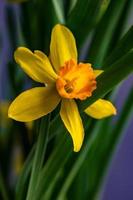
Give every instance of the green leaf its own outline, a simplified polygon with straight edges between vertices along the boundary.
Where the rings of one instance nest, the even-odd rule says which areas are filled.
[[[51,121],[49,131],[49,135],[48,139],[50,140],[56,135],[60,134],[60,133],[64,128],[63,124],[59,115],[58,113],[57,116]]]
[[[111,160],[113,155],[124,131],[124,127],[127,127],[127,123],[129,122],[129,118],[131,115],[133,107],[132,101],[133,97],[133,91],[132,89],[124,106],[122,113],[116,125],[113,129],[111,123],[112,118],[97,121],[96,126],[95,124],[94,130],[91,129],[91,137],[86,137],[86,142],[77,159],[74,163],[72,167],[70,172],[68,172],[66,180],[64,181],[57,198],[57,200],[65,199],[64,198],[68,192],[68,191],[72,189],[71,193],[76,192],[74,193],[78,193],[70,196],[73,197],[71,198],[76,197],[76,199],[80,199],[80,192],[82,197],[82,198],[87,199],[89,195],[90,200],[99,199],[101,197],[97,197],[99,190],[102,186],[104,178],[106,174],[108,165]],[[80,172],[83,176],[84,173],[85,177],[84,178],[80,176],[80,182],[82,179],[82,183],[78,182],[77,178],[79,175]],[[77,185],[81,185],[83,184],[83,192],[81,188],[80,186],[78,191],[77,189]],[[84,186],[84,181],[86,184],[87,187]],[[87,133],[90,129],[89,127],[87,131]],[[84,192],[84,194],[81,193]]]
[[[55,15],[57,16],[58,22],[62,23],[60,24],[65,24],[65,19],[63,9],[63,2],[60,0],[57,1],[53,0],[52,0],[53,8],[54,6]]]
[[[131,114],[133,110],[132,97],[133,99],[133,90],[132,88],[128,97],[122,110],[122,112],[114,128],[109,129],[107,126],[106,121],[103,125],[100,130],[99,133],[95,139],[89,153],[88,154],[88,168],[89,174],[88,179],[91,180],[88,189],[87,197],[88,196],[92,197],[89,199],[93,199],[97,198],[99,199],[101,198],[97,195],[100,194],[100,189],[101,189],[107,174],[109,165],[111,163],[113,156],[116,151],[121,140],[125,132],[125,128],[127,128],[130,120],[132,116]],[[94,157],[94,152],[97,152],[95,156]],[[107,128],[107,133],[106,130],[106,126]]]
[[[42,198],[43,199],[51,200],[50,199],[52,198],[54,189],[56,186],[56,185],[58,182],[63,173],[63,170],[61,169],[60,168],[52,179],[50,184],[49,185],[49,186],[46,191],[45,190]]]
[[[133,48],[133,42],[132,38],[133,34],[133,25],[128,31],[119,42],[116,47],[112,52],[105,60],[102,67],[103,68],[109,67],[111,65],[126,54],[126,52],[127,54],[129,50]]]
[[[113,89],[113,87],[120,83],[122,80],[126,78],[129,74],[133,72],[133,50],[130,50],[127,54],[120,59],[109,67],[109,68],[97,78],[97,88],[94,92],[92,96],[86,100],[81,102],[79,102],[79,109],[82,111],[94,102],[100,98],[104,97],[107,93]]]
[[[55,176],[58,176],[58,173],[60,173],[60,171],[69,157],[72,151],[71,144],[68,135],[62,131],[60,136],[60,140],[58,140],[58,142],[53,152],[49,158],[41,172],[40,172],[38,184],[37,183],[36,189],[34,193],[34,198],[31,200],[41,199],[41,197],[46,195],[47,193],[48,188],[52,186],[51,185],[54,180]],[[61,136],[62,134],[62,138]]]
[[[34,1],[28,1],[28,2],[21,5],[21,9],[22,15],[20,20],[21,25],[20,25],[22,32],[22,37],[24,38],[26,45],[27,46],[31,49],[39,49],[45,51],[46,54],[49,53],[49,44],[51,31],[54,25],[58,23],[65,23],[63,4],[64,3],[60,0],[56,1],[52,0],[53,1],[45,0],[38,0]]]
[[[18,180],[16,188],[16,192],[15,199],[18,200],[22,200],[26,198],[27,189],[29,181],[31,171],[33,163],[33,159],[35,151],[35,145],[37,144],[34,144],[26,161],[24,164],[22,171]],[[60,118],[58,114],[50,123],[49,133],[48,138],[48,140],[50,140],[56,135],[60,134],[63,128],[64,128]],[[46,192],[46,197],[49,197],[50,195],[50,191],[53,189],[54,185],[54,181],[56,184],[56,179],[58,179],[60,174],[61,173],[58,173],[55,178],[51,183],[48,190]],[[37,123],[37,128],[39,132],[39,123]],[[59,124],[60,122],[60,126]],[[43,123],[42,124],[43,126]]]
[[[60,188],[60,191],[57,197],[57,200],[61,200],[64,199],[65,196],[74,179],[82,165],[84,161],[88,155],[88,152],[93,142],[93,140],[94,140],[99,129],[100,122],[100,120],[94,128],[94,130],[91,130],[92,138],[91,136],[91,140],[88,134],[88,137],[86,139],[86,145],[83,146],[83,148],[80,153],[76,161],[73,165],[71,170],[67,176],[65,181],[64,182],[62,186],[62,188]]]
[[[16,186],[16,192],[15,199],[18,200],[22,200],[26,198],[27,189],[29,181],[29,179],[32,167],[33,162],[33,158],[35,150],[35,145],[34,145],[31,150],[26,161],[27,162],[25,162],[20,175]]]
[[[92,0],[94,1],[86,0],[77,0],[73,9],[71,9],[71,11],[68,16],[66,24],[70,27],[74,34],[77,40],[78,46],[82,46],[81,45],[84,41],[88,35],[88,34],[92,28],[96,25],[101,18],[108,6],[109,2],[109,0],[104,1],[98,0]]]
[[[115,50],[114,49],[121,38],[125,32],[126,30],[126,26],[128,26],[128,27],[132,25],[129,22],[130,18],[129,15],[133,1],[132,3],[132,0],[128,0],[125,5],[120,17],[118,21],[115,29],[113,33],[112,37],[110,41],[109,50],[108,48],[108,53],[107,55],[111,54],[109,53]],[[104,63],[104,60],[103,61]]]
[[[125,6],[127,2],[126,0],[118,0],[120,1],[111,0],[111,1],[107,10],[105,14],[100,22],[97,27],[93,38],[91,47],[89,53],[89,61],[95,65],[96,66],[101,66],[103,62],[103,61],[106,56],[108,52],[111,40],[112,40],[113,34],[115,30],[123,12],[125,12]]]
[[[69,5],[69,15],[75,6],[78,0],[70,0]]]
[[[39,131],[38,140],[36,146],[35,154],[33,163],[31,175],[28,189],[27,198],[25,199],[29,200],[33,199],[35,194],[35,190],[37,183],[39,175],[39,173],[43,165],[43,163],[45,155],[46,147],[47,143],[47,139],[49,130],[49,115],[44,117],[41,120],[40,128]]]

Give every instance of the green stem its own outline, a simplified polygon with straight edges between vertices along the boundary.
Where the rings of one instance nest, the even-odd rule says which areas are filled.
[[[43,118],[42,117],[41,122],[39,132],[37,144],[34,158],[32,170],[31,175],[28,191],[26,200],[27,199],[28,200],[32,200],[34,196],[34,192],[36,187],[39,175],[39,173],[43,165],[44,158],[46,149],[47,142],[49,129],[49,116],[47,116]]]

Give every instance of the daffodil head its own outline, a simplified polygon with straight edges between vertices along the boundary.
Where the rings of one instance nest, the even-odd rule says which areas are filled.
[[[52,30],[50,46],[50,54],[48,58],[43,52],[37,50],[32,52],[28,49],[24,47],[20,47],[16,50],[14,55],[16,61],[29,76],[34,80],[43,84],[44,87],[36,87],[26,91],[20,94],[13,102],[10,107],[8,112],[8,116],[14,119],[19,121],[26,122],[34,120],[39,118],[53,111],[60,102],[61,104],[60,115],[62,120],[64,124],[71,136],[73,141],[74,150],[75,152],[79,151],[82,145],[84,137],[84,130],[78,107],[74,99],[78,99],[83,100],[91,96],[96,88],[96,77],[103,72],[100,70],[93,70],[90,63],[78,63],[78,58],[75,38],[69,29],[62,25],[57,24]],[[116,113],[116,108],[111,104],[112,103],[102,99],[99,99],[87,108],[84,112],[93,117],[99,119],[109,116]]]
[[[79,63],[78,65],[74,59],[70,59],[70,60],[65,62],[64,66],[61,67],[58,73],[58,78],[56,82],[56,86],[57,90],[61,97],[70,99],[74,99],[72,98],[83,100],[92,95],[93,90],[97,89],[96,88],[96,84],[95,75],[93,70],[91,66],[91,64],[86,63]]]

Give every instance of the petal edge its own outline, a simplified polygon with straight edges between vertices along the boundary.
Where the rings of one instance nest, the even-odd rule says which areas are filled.
[[[61,107],[60,114],[62,120],[64,124],[71,136],[73,141],[74,151],[77,152],[79,151],[82,145],[84,137],[84,130],[82,122],[82,120],[79,113],[78,108],[75,101],[73,100],[69,100],[63,99],[61,103]]]
[[[17,97],[16,98],[11,104],[8,111],[8,117],[14,119],[18,121],[25,122],[31,121],[39,118],[53,111],[58,104],[60,100],[60,98],[55,89],[56,88],[50,87],[35,87],[37,88],[33,88],[22,93]]]
[[[113,104],[109,101],[103,99],[99,99],[87,108],[85,109],[85,113],[92,117],[96,119],[100,119],[111,116],[112,115],[116,115],[116,109]]]
[[[59,68],[63,66],[65,62],[71,59],[74,59],[77,63],[77,51],[75,39],[72,33],[69,29],[62,25],[58,24],[57,25],[56,24],[52,30],[51,38],[50,49],[50,58],[53,65],[57,73],[59,70]]]
[[[45,59],[42,63],[42,59],[41,59],[35,54],[27,48],[23,47],[18,47],[14,53],[14,57],[17,64],[18,63],[28,76],[29,76],[34,80],[38,82],[45,83],[51,83],[55,82],[55,77],[53,77],[50,70],[48,69],[52,68],[49,61],[48,60],[47,56],[45,56]],[[44,64],[45,62],[45,66]]]
[[[104,72],[104,70],[94,70],[94,73],[96,78]]]

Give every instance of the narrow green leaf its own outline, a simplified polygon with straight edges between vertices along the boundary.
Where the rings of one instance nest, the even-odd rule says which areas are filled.
[[[48,186],[47,190],[43,190],[44,194],[43,193],[43,198],[49,199],[52,195],[55,189],[56,185],[57,184],[58,184],[60,177],[62,173],[62,168],[59,168],[58,171],[58,173],[54,174],[54,176],[51,181],[51,183],[49,183],[49,188]],[[51,125],[50,131],[51,129],[56,130],[56,132],[55,131],[54,135],[58,133],[57,132],[61,132],[62,128],[61,130],[61,127],[57,121],[59,122],[59,117],[57,116]],[[92,121],[85,113],[83,116],[82,114],[82,119],[84,120],[88,120],[86,124],[85,122],[85,126],[84,126],[86,130],[88,128]],[[62,152],[61,150],[60,154],[61,154],[65,151]],[[68,151],[70,151],[69,149],[67,152],[69,153]],[[64,124],[62,123],[61,123],[62,125]],[[61,138],[59,137],[58,137],[59,139]],[[57,125],[58,123],[58,127]],[[56,129],[55,128],[56,126]]]
[[[66,194],[66,193],[70,187],[76,175],[78,175],[81,170],[82,174],[86,171],[87,181],[86,183],[88,188],[84,187],[85,191],[84,198],[85,200],[89,196],[90,200],[99,199],[101,199],[98,195],[101,188],[103,184],[104,178],[106,177],[109,164],[112,159],[112,155],[114,155],[117,146],[124,132],[124,127],[127,127],[128,122],[129,124],[129,119],[131,116],[132,111],[133,107],[132,101],[133,95],[133,90],[131,90],[123,109],[119,119],[116,125],[112,129],[111,120],[113,118],[109,118],[98,122],[99,124],[97,131],[98,132],[92,133],[93,137],[93,141],[92,142],[92,138],[88,141],[90,145],[90,147],[88,150],[87,155],[84,159],[82,163],[79,162],[75,163],[76,167],[80,169],[75,172],[74,166],[72,169],[69,175],[68,175],[63,187],[65,191],[62,191],[62,195]],[[83,166],[80,168],[81,164]],[[75,183],[74,181],[73,186]]]
[[[121,114],[116,125],[115,125],[113,129],[108,129],[108,132],[105,131],[106,123],[99,132],[95,141],[94,142],[89,154],[88,155],[88,166],[89,174],[88,179],[91,180],[88,189],[87,197],[88,196],[92,197],[89,199],[95,199],[98,195],[102,186],[103,182],[106,177],[108,170],[109,165],[112,160],[114,154],[125,132],[125,128],[127,128],[130,120],[132,116],[131,114],[133,109],[132,99],[133,97],[133,89],[132,89],[126,101]],[[94,158],[94,152],[98,152],[97,153]],[[91,166],[90,164],[91,161]]]
[[[126,52],[127,54],[129,50],[133,48],[133,39],[132,41],[133,33],[133,25],[128,31],[119,42],[116,47],[110,55],[105,60],[102,67],[105,68],[110,66],[111,65],[126,54]]]
[[[78,0],[70,0],[69,11],[69,15],[75,6]]]
[[[34,193],[34,197],[32,200],[40,199],[46,194],[49,187],[50,185],[51,187],[51,183],[57,174],[64,165],[67,160],[69,157],[72,151],[71,144],[68,135],[64,134],[64,132],[61,132],[60,139],[60,141],[58,141],[58,145],[55,147],[53,152],[49,158],[41,172],[40,171],[39,180],[36,189]],[[62,138],[61,136],[62,134]]]
[[[60,0],[57,1],[53,0],[52,0],[53,8],[54,6],[55,13],[59,22],[63,24],[65,24],[65,20],[63,10],[63,2]]]
[[[95,140],[96,140],[101,129],[103,130],[103,126],[104,128],[104,132],[105,134],[108,129],[111,118],[109,118],[105,120],[100,120],[96,121],[95,126],[93,127],[91,122],[92,122],[90,118],[89,123],[85,123],[85,143],[82,150],[80,151],[76,161],[73,164],[71,169],[68,173],[66,177],[67,177],[63,184],[62,188],[61,188],[57,199],[59,200],[63,199],[70,189],[71,191],[68,197],[68,199],[70,195],[73,199],[82,199],[80,198],[86,199],[88,198],[87,193],[89,185],[91,181],[92,180],[88,179],[88,175],[91,173],[88,169],[90,165],[91,166],[94,167],[91,164],[91,162],[86,162],[87,159],[88,161],[88,156],[91,151],[91,149]],[[77,176],[79,176],[80,174],[80,177],[79,178],[84,182],[79,182],[78,183],[79,179],[77,181]],[[93,154],[91,158],[89,159],[93,159],[95,151]],[[84,117],[84,121],[87,122],[87,121]],[[84,185],[85,180],[86,180],[86,184]],[[79,190],[78,191],[77,184],[79,188]],[[84,177],[81,176],[85,175],[84,176]],[[78,192],[78,193],[76,192],[77,190]],[[76,177],[76,181],[75,179]]]
[[[18,200],[22,200],[26,198],[27,189],[29,181],[31,171],[33,163],[33,159],[35,150],[35,144],[34,144],[28,157],[25,163],[24,164],[22,171],[18,180],[18,182],[16,188],[16,194],[15,199]],[[60,134],[63,128],[63,124],[60,120],[60,118],[58,114],[53,121],[52,119],[52,122],[50,122],[50,126],[49,131],[48,140],[51,140],[55,135]],[[58,173],[56,177],[55,178],[55,182],[53,179],[53,181],[49,187],[49,188],[46,192],[46,196],[49,196],[50,191],[52,190],[54,186],[54,181],[56,185],[56,179],[60,178],[59,177]],[[39,130],[39,122],[38,125],[38,132]],[[60,126],[59,124],[60,122]]]
[[[118,21],[115,29],[113,33],[112,37],[110,41],[109,50],[108,48],[108,53],[107,55],[111,54],[109,53],[113,51],[119,41],[123,35],[126,29],[126,26],[128,26],[128,27],[132,25],[130,24],[129,23],[129,15],[133,1],[132,3],[132,0],[127,0],[129,1],[126,1],[125,5]],[[104,63],[104,60],[103,61]]]
[[[37,14],[38,16],[36,21],[37,27],[35,30],[36,32],[38,28],[39,33],[37,32],[35,36],[37,39],[39,34],[40,37],[39,46],[38,45],[39,49],[45,50],[43,51],[47,54],[49,54],[49,51],[50,37],[53,26],[58,23],[65,23],[64,14],[64,9],[59,9],[63,7],[62,5],[62,1],[60,0],[56,1],[52,0],[53,1],[46,0],[44,1],[42,0],[41,4],[39,5],[39,9]],[[48,22],[49,20],[49,24]]]
[[[51,140],[55,135],[60,134],[60,133],[64,128],[63,124],[59,115],[58,113],[57,116],[51,121],[49,131],[49,135],[48,139]]]
[[[32,167],[33,162],[33,158],[35,150],[35,144],[32,148],[31,152],[30,152],[26,161],[24,164],[23,168],[20,174],[16,187],[16,192],[15,199],[18,200],[22,200],[26,198],[27,189],[29,181],[29,179]]]
[[[79,170],[82,165],[83,161],[85,160],[91,145],[92,145],[93,141],[94,140],[99,129],[100,121],[99,121],[95,127],[92,133],[92,137],[91,138],[87,138],[86,141],[87,141],[80,153],[80,155],[78,157],[71,170],[69,173],[69,174],[64,182],[64,183],[58,195],[57,200],[61,200],[64,199],[65,196],[74,179],[77,174]]]
[[[35,194],[35,190],[37,183],[39,175],[39,173],[43,165],[44,157],[45,157],[45,153],[47,142],[48,135],[49,129],[49,115],[44,117],[41,120],[40,128],[39,131],[38,140],[36,146],[35,154],[32,168],[31,176],[29,185],[28,189],[27,198],[25,199],[29,200],[33,199]]]
[[[127,2],[127,0],[120,0],[118,1],[112,0],[110,3],[108,8],[105,14],[100,22],[97,27],[95,34],[93,38],[91,47],[89,53],[89,58],[90,62],[94,64],[96,66],[101,66],[103,62],[103,61],[106,56],[108,52],[109,46],[112,39],[113,33],[117,26],[117,24],[121,16],[124,11],[125,6]]]
[[[63,2],[60,0],[56,1],[52,0],[51,1],[47,0],[37,0],[35,1],[29,1],[21,5],[21,9],[22,15],[20,19],[21,21],[20,20],[21,25],[20,25],[22,32],[22,36],[27,46],[31,49],[39,49],[44,50],[46,54],[49,53],[49,49],[50,35],[52,29],[55,24],[60,23],[65,23],[64,15]]]
[[[97,78],[97,88],[94,92],[92,96],[86,100],[81,102],[79,102],[79,109],[82,111],[94,102],[100,98],[101,98],[107,94],[107,93],[113,89],[113,87],[117,85],[118,84],[131,73],[133,72],[133,50],[130,50],[127,54],[120,59],[112,65],[103,73]]]
[[[63,174],[63,170],[61,169],[59,169],[56,174],[51,181],[51,183],[49,185],[48,189],[45,191],[44,192],[42,199],[50,200],[52,198],[53,192],[54,189],[62,174]]]
[[[124,131],[124,127],[126,126],[127,128],[127,124],[129,121],[129,115],[132,111],[133,107],[132,101],[133,97],[133,90],[131,90],[131,91],[126,102],[119,120],[117,124],[114,128],[115,129],[109,128],[111,125],[111,119],[113,118],[109,118],[104,120],[98,121],[91,135],[92,135],[91,138],[87,138],[87,141],[83,149],[79,155],[71,170],[67,176],[66,180],[65,180],[63,185],[57,198],[57,200],[59,200],[63,199],[66,195],[73,182],[75,178],[79,173],[81,169],[86,171],[87,181],[86,185],[87,183],[88,188],[84,188],[86,192],[84,197],[86,200],[89,195],[90,200],[94,200],[97,196],[100,188],[101,188],[103,181],[104,176],[105,178],[105,172],[107,172],[107,167],[111,159],[115,149]],[[84,166],[85,168],[82,167]]]
[[[108,6],[109,2],[109,0],[104,1],[102,0],[92,0],[94,1],[86,0],[77,0],[77,1],[74,7],[71,11],[68,17],[68,19],[66,23],[71,29],[76,37],[78,46],[81,46],[84,41],[88,35],[88,34],[90,31],[97,23],[101,18]]]

